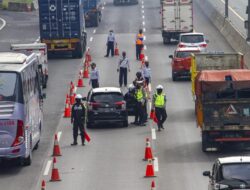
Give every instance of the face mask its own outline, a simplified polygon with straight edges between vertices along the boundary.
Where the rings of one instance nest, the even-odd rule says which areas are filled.
[[[162,93],[162,89],[157,89],[157,93],[160,94]]]

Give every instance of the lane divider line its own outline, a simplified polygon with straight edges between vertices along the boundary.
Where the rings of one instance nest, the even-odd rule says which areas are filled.
[[[157,172],[159,171],[159,167],[158,158],[156,157],[154,157],[154,163],[153,161],[154,165],[154,171]]]
[[[144,40],[146,40],[146,36],[144,36]]]
[[[45,168],[43,175],[46,176],[49,174],[50,169],[52,162],[52,160],[48,160],[48,161]]]
[[[6,21],[4,19],[0,18],[0,19],[3,23],[3,24],[0,28],[1,31],[6,25]]]
[[[244,22],[245,20],[233,9],[230,5],[229,8],[240,20]],[[225,1],[223,0],[219,0],[224,4],[225,4]]]
[[[93,37],[90,37],[90,42],[94,41],[93,40]]]
[[[96,29],[94,29],[93,31],[94,35],[96,33]]]
[[[57,134],[58,140],[59,143],[60,139],[60,138],[62,134],[62,131],[59,131]]]
[[[40,40],[40,35],[35,41],[35,43],[38,43]]]
[[[101,8],[104,10],[104,7]]]
[[[144,44],[144,49],[147,50],[147,46],[145,45]]]
[[[142,19],[145,19],[145,16],[143,14]]]
[[[145,56],[145,60],[148,61],[148,56]]]
[[[144,9],[144,5],[140,6],[143,8],[141,9]]]
[[[146,28],[144,26],[143,31],[144,32],[146,32]]]
[[[151,130],[151,134],[152,140],[156,140],[156,135],[155,128],[152,128]]]

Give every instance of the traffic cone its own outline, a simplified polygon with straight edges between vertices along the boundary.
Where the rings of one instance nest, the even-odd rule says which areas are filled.
[[[87,58],[88,62],[91,62],[92,60],[92,58],[90,54],[90,48],[88,48],[86,55],[86,60]]]
[[[155,112],[152,108],[150,114],[150,119],[154,119],[155,116]]]
[[[141,61],[141,67],[142,69],[145,65],[145,61],[144,57]]]
[[[156,189],[155,186],[155,182],[154,179],[151,183],[151,190],[155,190]]]
[[[50,181],[53,182],[57,181],[61,181],[59,174],[59,172],[58,168],[56,168],[55,164],[56,166],[56,159],[54,156],[53,161],[53,165],[51,177]]]
[[[115,53],[114,51],[115,55],[115,56],[119,56],[119,52],[118,45],[116,42],[115,47]]]
[[[79,75],[77,87],[84,87],[83,82],[83,80],[81,76],[81,72],[80,71]]]
[[[89,78],[89,76],[88,67],[86,66],[84,67],[83,78]]]
[[[153,166],[151,158],[150,160],[149,158],[148,163],[146,169],[146,173],[144,177],[156,177],[154,173],[154,169]]]
[[[157,125],[158,122],[158,118],[157,120],[156,114],[154,114],[153,120]]]
[[[145,57],[143,51],[143,47],[139,56],[140,61],[142,61]]]
[[[71,113],[70,106],[69,102],[65,104],[64,117],[67,118],[71,117]]]
[[[41,190],[46,190],[46,185],[45,180],[42,180],[41,186]]]
[[[61,156],[61,153],[59,144],[57,134],[55,134],[54,142],[53,155],[54,156]]]
[[[73,82],[71,80],[70,85],[70,95],[73,94],[75,87]]]
[[[75,102],[75,99],[76,93],[72,93],[70,96],[70,103],[72,106]]]
[[[68,94],[67,93],[66,98],[65,104],[69,104],[70,102],[70,98]]]
[[[149,138],[146,138],[146,145],[144,159],[142,159],[146,161],[150,159],[153,160],[153,156],[152,151],[150,144]]]
[[[91,139],[87,132],[84,130],[84,134],[85,138],[89,143]]]

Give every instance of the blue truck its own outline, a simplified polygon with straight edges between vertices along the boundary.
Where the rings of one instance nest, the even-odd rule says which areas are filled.
[[[82,0],[83,2],[83,8],[85,19],[85,26],[88,27],[97,27],[101,21],[102,15],[102,4],[100,0]]]
[[[83,11],[83,7],[82,0],[39,0],[39,9],[40,31],[40,38],[41,42],[47,44],[48,54],[49,59],[54,56],[54,54],[64,55],[66,51],[67,52],[71,52],[73,58],[82,58],[85,50],[86,50],[86,42],[87,34],[85,30],[85,23]]]

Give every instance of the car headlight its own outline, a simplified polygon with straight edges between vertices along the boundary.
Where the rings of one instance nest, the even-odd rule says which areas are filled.
[[[228,185],[216,183],[215,186],[215,188],[213,189],[218,190],[224,190],[230,187]]]

